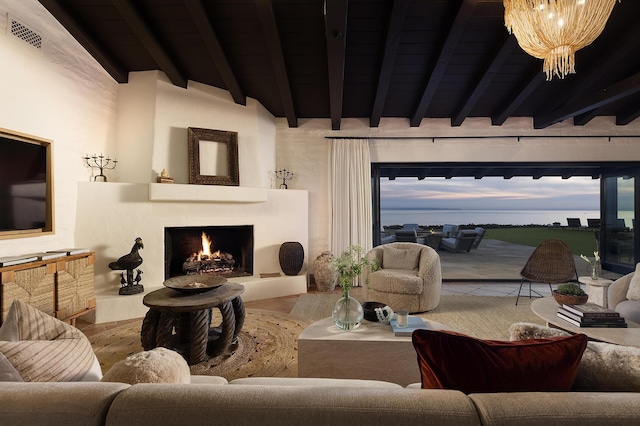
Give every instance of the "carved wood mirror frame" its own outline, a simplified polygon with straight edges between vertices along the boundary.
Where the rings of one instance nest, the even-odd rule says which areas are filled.
[[[234,132],[188,127],[189,183],[194,184],[218,185],[239,186],[238,142],[238,133]]]

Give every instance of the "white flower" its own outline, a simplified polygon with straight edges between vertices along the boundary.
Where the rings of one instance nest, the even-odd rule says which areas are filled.
[[[596,251],[594,253],[594,258],[593,262],[588,258],[585,255],[581,254],[580,257],[591,265],[592,267],[596,264],[600,262],[600,258],[599,253],[600,252]]]

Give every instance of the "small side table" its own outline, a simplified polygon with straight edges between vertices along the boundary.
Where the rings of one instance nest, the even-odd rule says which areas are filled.
[[[612,284],[613,281],[608,279],[602,278],[598,278],[596,281],[589,276],[580,276],[578,279],[579,282],[586,285],[586,291],[589,296],[589,301],[597,304],[603,307],[608,308],[608,299],[607,295],[608,291],[608,287]]]
[[[144,296],[143,304],[150,308],[143,321],[141,333],[142,346],[146,351],[161,346],[175,350],[182,354],[190,365],[206,360],[206,355],[215,356],[227,352],[243,326],[245,315],[244,305],[240,296],[244,290],[244,286],[234,283],[226,283],[218,287],[203,293],[187,294],[168,288],[159,289]],[[210,328],[213,308],[219,309],[223,320],[219,327]]]

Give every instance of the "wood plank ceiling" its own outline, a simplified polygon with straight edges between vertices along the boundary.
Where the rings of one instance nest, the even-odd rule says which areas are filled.
[[[256,99],[276,117],[285,117],[292,128],[303,118],[330,118],[332,130],[340,130],[342,118],[365,118],[376,128],[383,117],[402,117],[414,128],[426,117],[451,119],[451,126],[460,126],[467,117],[489,117],[493,125],[500,126],[510,117],[532,117],[535,128],[544,128],[570,118],[580,127],[597,116],[615,116],[616,124],[623,126],[640,116],[640,1],[624,0],[616,4],[603,34],[591,45],[576,53],[576,74],[561,80],[544,81],[542,62],[525,54],[505,29],[502,0],[328,0],[274,0],[39,0],[119,84],[127,82],[129,71],[162,70],[173,84],[184,88],[190,80],[228,90],[236,103],[245,105],[247,96]]]

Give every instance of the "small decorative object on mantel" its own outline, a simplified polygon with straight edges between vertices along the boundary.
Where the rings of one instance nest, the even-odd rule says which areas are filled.
[[[119,292],[120,295],[131,295],[144,292],[144,287],[140,284],[142,273],[143,273],[140,269],[136,269],[144,262],[138,251],[144,247],[141,237],[137,237],[131,251],[127,254],[121,257],[116,261],[109,263],[109,268],[113,270],[126,270],[126,279],[124,273],[120,273],[120,282],[121,286]],[[136,275],[134,279],[134,270],[136,270]]]
[[[557,289],[553,291],[553,296],[557,303],[561,306],[565,304],[578,305],[585,304],[588,300],[588,295],[577,284],[573,283],[569,283],[565,284],[559,285]]]
[[[280,265],[285,275],[290,276],[295,276],[301,271],[304,259],[304,247],[298,242],[286,242],[281,245],[279,252],[279,259]]]
[[[170,177],[166,169],[163,169],[161,173],[157,178],[157,182],[159,183],[172,184],[174,183],[174,179]]]
[[[349,295],[349,293],[354,284],[354,280],[360,276],[364,267],[368,267],[374,271],[381,268],[376,260],[370,260],[364,257],[364,251],[363,247],[356,245],[352,245],[345,250],[340,256],[333,259],[331,263],[336,269],[338,273],[340,286],[342,287],[342,297],[336,303],[334,307],[332,316],[335,324],[339,329],[347,331],[353,330],[359,327],[364,318],[364,311],[362,305],[354,298]]]
[[[100,181],[103,182],[107,182],[107,178],[102,171],[106,170],[111,170],[115,169],[118,162],[116,159],[112,159],[108,156],[101,155],[96,155],[90,156],[87,154],[83,159],[86,167],[99,170],[99,174],[93,177],[94,182]]]
[[[294,173],[285,169],[281,169],[283,170],[277,170],[274,172],[277,179],[281,179],[282,181],[283,182],[279,185],[280,189],[287,189],[288,187],[286,183],[287,180],[289,180],[293,179],[294,175]]]

